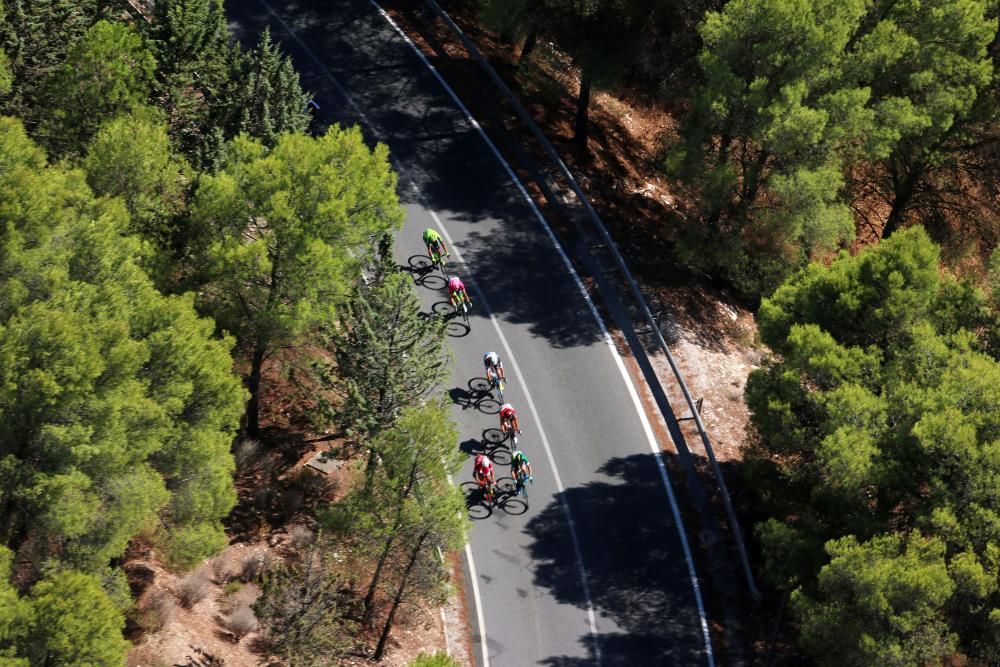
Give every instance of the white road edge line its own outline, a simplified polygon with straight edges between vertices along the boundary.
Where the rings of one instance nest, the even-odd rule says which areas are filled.
[[[709,667],[714,667],[715,663],[706,614],[690,548],[683,525],[681,516],[661,452],[632,380],[603,320],[592,301],[574,267],[532,198],[500,151],[445,79],[409,37],[375,0],[368,0],[411,48],[444,88],[494,154],[527,202],[561,257],[599,326],[627,386],[656,462],[666,491],[682,545],[696,601]],[[511,361],[516,373],[520,376],[516,363],[495,319],[490,311],[491,318]],[[528,401],[542,434],[541,423],[528,393],[527,386],[521,379]],[[554,472],[556,467],[547,443],[541,435]],[[576,539],[571,516],[566,505],[567,513],[575,543]],[[593,618],[593,609],[587,592],[588,614]],[[600,656],[594,627],[595,650],[598,663]],[[432,213],[439,227],[447,235],[439,219]],[[556,480],[561,493],[563,489],[556,471]],[[578,545],[574,544],[582,564],[582,559]],[[449,245],[454,246],[449,238]]]
[[[328,68],[273,9],[265,0],[257,0],[280,25],[283,29],[314,62],[347,102],[361,121],[367,125],[372,134],[378,137],[377,129]],[[479,589],[477,572],[470,543],[466,542],[464,551],[472,584],[472,592],[480,638],[480,643],[482,662],[482,667],[490,667],[487,643],[487,635],[481,594]],[[416,184],[411,179],[411,184],[423,201],[423,197]],[[455,481],[448,474],[448,480],[453,486]],[[398,165],[398,161],[390,156],[391,160]],[[432,215],[437,218],[436,214],[431,210]],[[396,172],[402,171],[397,167]]]
[[[709,667],[715,667],[714,659],[705,611],[690,549],[672,487],[657,443],[632,381],[602,319],[571,262],[535,203],[508,163],[468,109],[434,66],[377,2],[369,0],[379,13],[413,50],[449,94],[452,99],[484,140],[527,202],[566,266],[600,328],[626,384],[654,455],[672,508],[692,582],[704,637]],[[479,299],[487,308],[494,326],[524,390],[528,403],[539,429],[568,520],[581,574],[581,582],[586,597],[596,660],[600,665],[600,652],[597,640],[596,621],[572,516],[564,498],[563,487],[538,414],[512,352],[493,313],[481,292],[470,279]],[[257,0],[281,25],[284,30],[318,66],[373,134],[378,135],[376,128],[327,67],[298,36],[265,0]],[[482,604],[471,547],[468,542],[465,547],[481,639],[481,652],[484,667],[489,667],[489,661]],[[461,257],[436,213],[425,205],[461,262]],[[411,181],[411,185],[423,201],[423,196],[416,184]]]

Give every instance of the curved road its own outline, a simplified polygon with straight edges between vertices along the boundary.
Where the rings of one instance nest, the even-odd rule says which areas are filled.
[[[321,105],[319,122],[361,123],[369,138],[387,142],[400,173],[400,197],[409,215],[395,242],[399,264],[409,267],[424,250],[419,235],[429,225],[444,230],[452,242],[451,270],[462,275],[475,301],[468,329],[453,319],[449,331],[455,364],[450,393],[465,452],[490,451],[500,478],[508,474],[506,451],[491,444],[497,433],[499,405],[476,391],[483,351],[495,348],[504,360],[509,380],[507,398],[517,409],[524,433],[520,443],[536,470],[528,507],[516,498],[491,512],[477,503],[470,505],[472,569],[466,562],[471,608],[476,610],[479,595],[486,647],[475,652],[482,665],[704,665],[713,662],[704,624],[648,428],[623,367],[574,276],[542,223],[505,167],[420,58],[369,0],[332,0],[297,3],[278,0],[229,0],[227,7],[234,33],[250,41],[266,23],[292,56],[305,84]],[[414,276],[428,311],[447,307],[441,275]],[[471,457],[456,483],[471,488]],[[483,635],[476,613],[470,613],[477,642]]]

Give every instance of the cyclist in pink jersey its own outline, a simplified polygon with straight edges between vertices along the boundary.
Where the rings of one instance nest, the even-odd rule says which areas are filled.
[[[459,277],[454,276],[449,280],[447,285],[450,297],[451,304],[457,307],[463,300],[467,305],[471,306],[471,300],[466,291],[464,284]]]

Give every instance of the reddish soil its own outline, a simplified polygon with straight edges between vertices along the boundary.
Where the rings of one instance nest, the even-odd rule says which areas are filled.
[[[222,553],[182,576],[168,570],[148,545],[134,544],[124,564],[139,607],[127,633],[135,645],[128,657],[127,667],[233,667],[282,664],[268,653],[264,628],[237,638],[228,628],[227,618],[235,609],[251,605],[260,592],[253,578],[244,574],[247,561],[264,559],[267,568],[295,555],[301,541],[314,531],[313,514],[318,505],[338,501],[346,492],[358,467],[352,464],[357,456],[339,454],[330,473],[322,474],[305,465],[322,451],[335,450],[343,441],[328,433],[309,433],[300,385],[295,384],[296,358],[288,355],[276,359],[265,368],[263,431],[260,443],[242,442],[235,447],[239,470],[236,482],[239,502],[226,521],[230,544]],[[468,665],[469,639],[463,608],[462,579],[458,571],[455,596],[444,609],[403,608],[397,618],[382,665],[403,667],[419,654],[447,650]],[[183,579],[203,576],[205,596],[189,608],[183,607]],[[342,659],[338,665],[372,664],[366,656]],[[363,571],[344,571],[347,580],[363,579]],[[376,637],[359,637],[374,647]]]

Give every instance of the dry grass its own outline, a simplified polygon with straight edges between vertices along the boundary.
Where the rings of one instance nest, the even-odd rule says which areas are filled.
[[[211,589],[212,583],[208,576],[203,572],[199,570],[190,574],[180,581],[178,588],[178,596],[182,604],[185,608],[189,609],[202,600],[207,596]]]

